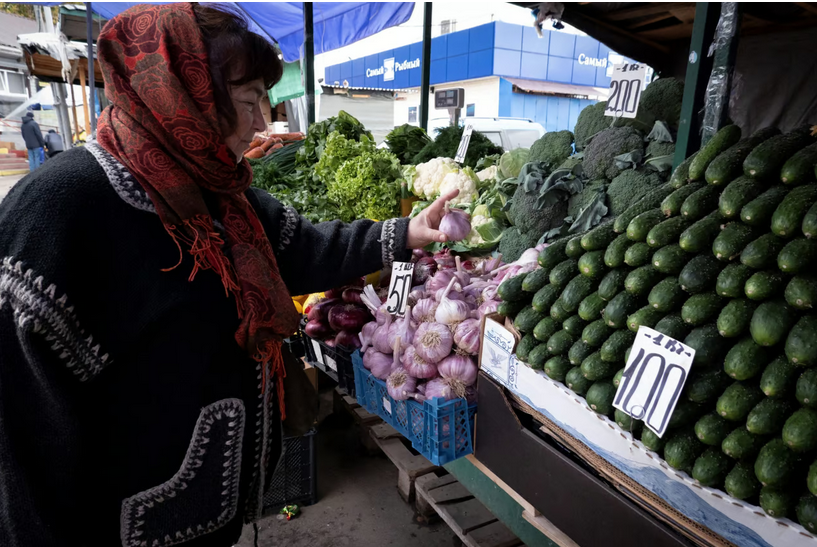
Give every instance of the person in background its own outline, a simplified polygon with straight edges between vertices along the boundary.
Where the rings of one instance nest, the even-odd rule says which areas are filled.
[[[41,164],[41,154],[45,145],[45,141],[42,134],[39,126],[35,120],[32,112],[29,112],[23,117],[21,131],[28,153],[29,167],[32,172],[38,168]]]
[[[45,137],[45,142],[47,149],[48,154],[48,158],[52,158],[64,150],[62,138],[54,129],[48,131]]]

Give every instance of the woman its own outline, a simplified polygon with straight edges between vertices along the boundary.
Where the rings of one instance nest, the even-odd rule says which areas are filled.
[[[98,142],[62,154],[16,186],[0,206],[0,545],[7,547],[67,545],[164,545],[229,546],[238,539],[243,523],[259,518],[265,483],[280,454],[283,408],[281,339],[297,329],[298,316],[289,296],[325,289],[411,256],[407,249],[446,239],[438,230],[442,201],[412,220],[332,222],[314,226],[264,192],[250,189],[251,171],[241,155],[255,132],[264,129],[258,101],[283,72],[275,51],[236,17],[198,4],[138,6],[109,21],[100,36],[98,52],[111,105],[99,119]]]

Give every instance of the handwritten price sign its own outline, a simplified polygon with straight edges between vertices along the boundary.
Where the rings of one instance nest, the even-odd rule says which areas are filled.
[[[458,149],[455,156],[455,162],[462,164],[465,160],[465,158],[470,142],[471,134],[472,136],[473,126],[470,124],[466,124],[463,133]]]
[[[646,65],[635,63],[614,64],[610,85],[610,92],[605,111],[605,116],[620,118],[635,118],[638,106],[645,82],[647,69]]]
[[[387,308],[387,312],[392,315],[403,317],[405,313],[408,297],[411,291],[414,263],[394,262],[388,291]]]
[[[689,373],[695,354],[695,350],[655,330],[640,326],[612,406],[641,421],[661,438],[664,434]]]

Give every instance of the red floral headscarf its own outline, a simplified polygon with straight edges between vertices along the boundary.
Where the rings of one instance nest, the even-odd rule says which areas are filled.
[[[236,342],[261,364],[265,374],[276,374],[282,420],[285,415],[282,378],[285,373],[281,353],[282,339],[296,330],[299,317],[279,272],[273,251],[258,217],[244,195],[252,180],[252,172],[246,160],[237,163],[220,130],[206,48],[191,5],[184,3],[165,5],[139,5],[110,20],[99,37],[99,58],[106,86],[106,94],[112,105],[103,112],[99,120],[97,137],[100,144],[121,162],[146,190],[169,234],[180,247],[184,246],[195,259],[190,282],[199,270],[214,270],[221,278],[226,291],[235,297],[241,323],[235,335]],[[218,195],[218,214],[226,232],[226,240],[232,259],[228,259],[221,248],[225,243],[216,231],[201,192],[202,187]]]

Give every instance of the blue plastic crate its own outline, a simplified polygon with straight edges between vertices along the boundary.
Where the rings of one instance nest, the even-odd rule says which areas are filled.
[[[356,350],[352,357],[357,398],[360,405],[370,412],[379,416],[396,430],[410,440],[414,448],[435,465],[441,465],[473,453],[473,443],[474,419],[477,407],[476,403],[469,404],[463,399],[446,401],[441,398],[419,402],[413,399],[398,401],[389,396],[385,382],[374,377],[363,365],[360,352]]]

